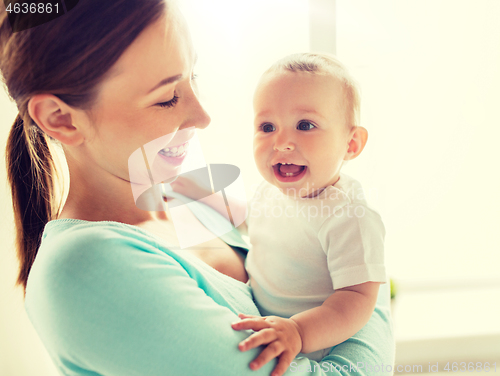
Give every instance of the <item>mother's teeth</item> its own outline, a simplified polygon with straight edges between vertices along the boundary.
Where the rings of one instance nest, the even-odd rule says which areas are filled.
[[[159,151],[159,153],[165,156],[170,157],[179,157],[185,153],[187,151],[188,147],[188,142],[185,143],[179,146],[171,148],[167,147]]]

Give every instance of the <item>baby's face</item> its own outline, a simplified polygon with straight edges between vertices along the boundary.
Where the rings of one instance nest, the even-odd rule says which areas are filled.
[[[350,131],[346,124],[343,90],[336,78],[330,76],[313,74],[303,72],[267,73],[261,81],[255,93],[254,102],[255,121],[254,126],[254,157],[260,174],[270,183],[282,189],[289,195],[297,197],[314,196],[320,189],[333,184],[338,180],[341,167],[349,147]]]

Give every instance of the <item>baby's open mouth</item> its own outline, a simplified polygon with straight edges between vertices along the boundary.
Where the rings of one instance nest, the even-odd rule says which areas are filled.
[[[275,172],[275,174],[278,174],[283,177],[294,177],[300,175],[306,168],[306,166],[301,165],[297,165],[289,163],[278,163],[272,166]]]
[[[172,147],[167,147],[159,151],[159,154],[161,154],[167,157],[176,158],[180,157],[187,152],[189,141],[184,142],[186,143]]]

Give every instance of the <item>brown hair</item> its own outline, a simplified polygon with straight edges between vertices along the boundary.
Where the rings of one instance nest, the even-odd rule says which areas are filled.
[[[286,71],[295,72],[306,72],[314,74],[320,74],[331,75],[339,80],[344,92],[345,100],[345,106],[347,126],[352,128],[360,125],[360,106],[361,98],[359,86],[347,69],[334,55],[323,53],[297,53],[286,56],[274,63],[264,74],[272,72]]]
[[[51,138],[41,131],[28,114],[28,102],[35,94],[46,93],[53,94],[70,106],[90,112],[97,97],[99,84],[104,80],[110,69],[126,49],[144,29],[166,13],[166,0],[80,0],[74,9],[52,21],[23,31],[13,32],[4,7],[0,4],[0,71],[9,95],[16,103],[19,111],[8,137],[6,152],[7,175],[11,188],[16,230],[16,242],[20,269],[17,282],[25,291],[29,273],[39,247],[43,230],[47,222],[56,218],[61,205],[55,203],[57,169],[49,147]]]

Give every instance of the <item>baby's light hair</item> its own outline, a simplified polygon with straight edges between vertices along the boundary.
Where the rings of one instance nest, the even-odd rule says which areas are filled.
[[[346,121],[349,128],[359,126],[360,122],[360,104],[361,98],[359,86],[347,69],[334,55],[323,53],[295,53],[287,56],[275,62],[264,74],[283,71],[298,72],[307,72],[313,74],[319,74],[330,75],[336,78],[340,83],[344,92],[345,101],[344,105],[346,116]]]

